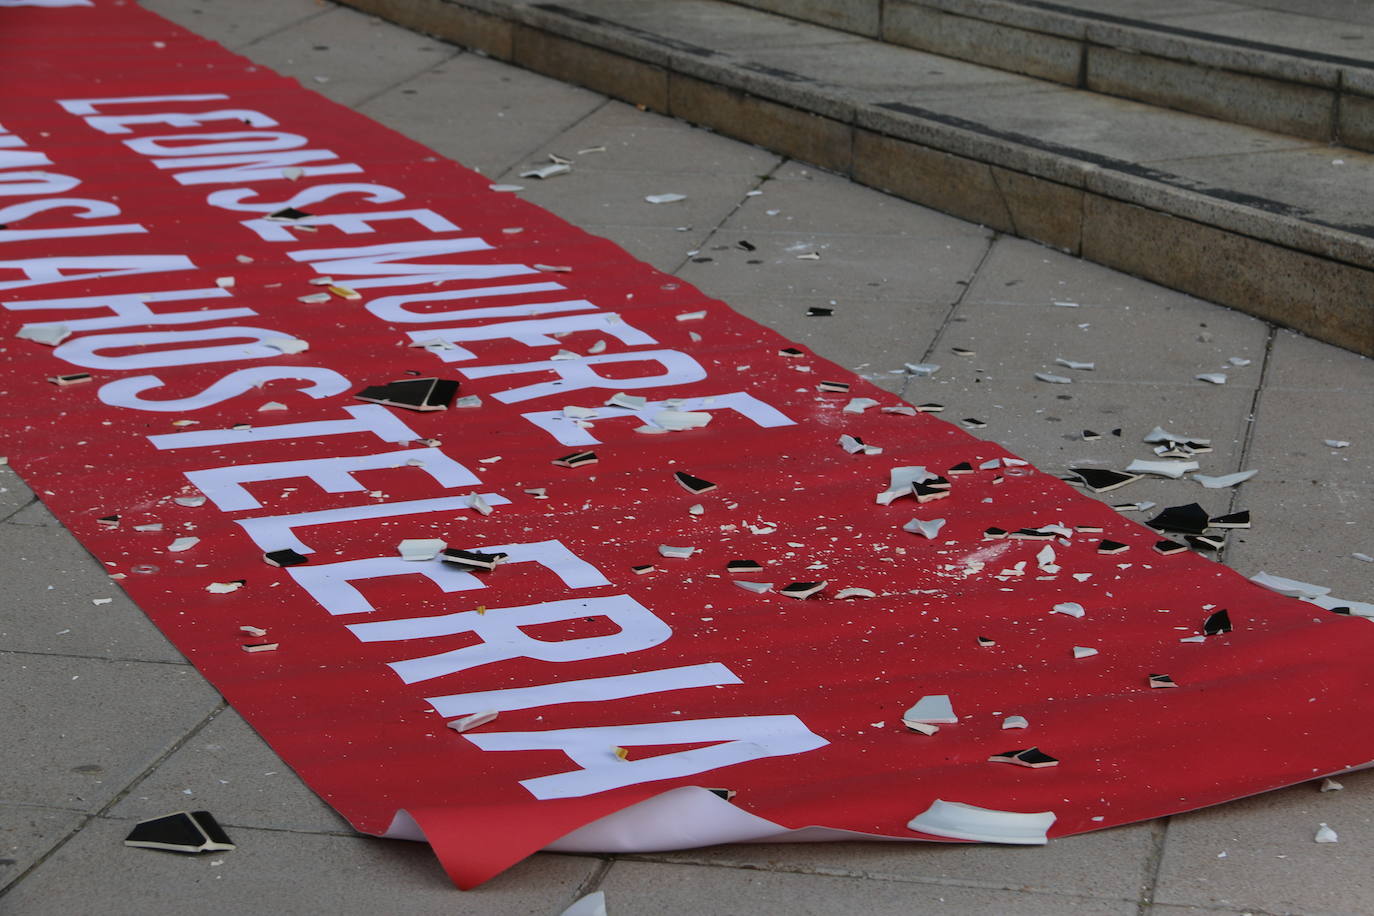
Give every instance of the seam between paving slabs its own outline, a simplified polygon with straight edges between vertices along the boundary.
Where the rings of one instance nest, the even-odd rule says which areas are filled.
[[[700,245],[705,246],[720,232],[723,226],[750,198],[747,191],[734,206],[707,232]],[[764,175],[758,176],[758,181],[748,190],[759,190],[784,165],[791,160],[787,157],[780,157]],[[691,261],[692,255],[687,255],[668,273],[676,277]]]
[[[593,108],[582,115],[575,118],[565,125],[554,129],[546,138],[512,160],[493,174],[492,181],[498,181],[512,177],[511,173],[520,167],[530,159],[540,150],[552,144],[565,134],[579,126],[588,119],[604,110],[612,101],[611,97],[602,95],[602,101]]]
[[[777,862],[762,863],[721,859],[702,859],[665,853],[653,854],[623,854],[617,858],[624,860],[660,864],[806,875],[844,879],[862,879],[934,887],[947,887],[977,890],[1012,891],[1042,897],[1065,898],[1082,901],[1107,901],[1137,903],[1136,898],[1106,895],[1097,895],[1067,890],[1031,887],[1024,884],[1012,884],[961,878],[940,878],[917,875],[903,875],[826,866],[793,864]]]
[[[609,873],[616,863],[616,856],[595,856],[599,860],[588,875],[575,890],[567,902],[569,906],[577,900],[600,889]]]
[[[402,86],[431,72],[435,69],[448,63],[468,52],[449,43],[440,41],[439,44],[446,45],[451,49],[447,55],[430,67],[404,77],[393,83],[347,106],[352,109],[356,110],[378,98]]]
[[[0,900],[44,864],[95,819],[103,817],[128,795],[138,785],[204,729],[215,717],[228,708],[228,703],[221,698],[215,708],[160,754],[145,768],[136,775],[104,805],[93,814],[84,816],[80,822],[50,847],[7,885],[0,889]]]
[[[11,523],[10,520],[19,513],[32,506],[35,502],[39,502],[39,498],[34,494],[28,501],[0,518],[0,524],[4,524],[9,523],[14,524],[18,527],[24,527],[16,523]]]
[[[961,286],[960,290],[949,306],[945,316],[936,332],[932,336],[931,341],[922,353],[921,362],[926,362],[930,360],[941,343],[958,310],[961,306],[990,256],[997,242],[1005,236],[1001,233],[994,231],[987,237],[985,249]],[[909,372],[898,395],[906,400],[908,388],[916,377]]]
[[[1171,818],[1167,816],[1151,821],[1150,846],[1142,871],[1142,877],[1140,899],[1137,910],[1137,916],[1150,916],[1154,906],[1154,901],[1159,881]]]
[[[1237,461],[1236,472],[1243,471],[1252,451],[1257,429],[1260,405],[1262,400],[1278,331],[1271,323],[1267,328],[1267,335],[1260,367],[1259,378],[1252,396],[1245,433]],[[1247,482],[1232,488],[1227,504],[1227,514],[1237,512],[1242,490],[1246,489]],[[1219,551],[1219,561],[1230,567],[1230,538]]]

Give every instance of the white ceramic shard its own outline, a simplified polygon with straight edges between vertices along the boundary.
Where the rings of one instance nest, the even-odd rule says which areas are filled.
[[[481,406],[482,402],[480,396],[474,395],[467,395],[458,398],[454,401],[452,406],[456,408],[473,408]]]
[[[906,363],[905,368],[911,374],[918,377],[929,377],[934,375],[940,369],[940,365],[929,363]]]
[[[1080,361],[1061,358],[1056,358],[1055,363],[1059,365],[1070,369],[1077,370],[1088,371],[1095,370],[1095,362],[1087,361]]]
[[[1036,555],[1037,566],[1043,571],[1051,574],[1060,571],[1060,567],[1055,563],[1056,557],[1056,552],[1052,546],[1046,545]]]
[[[875,592],[869,589],[860,587],[847,587],[837,592],[834,597],[840,599],[859,597],[873,598],[877,596]]]
[[[48,346],[55,347],[71,335],[71,331],[65,324],[55,323],[51,324],[24,324],[16,334],[17,338],[31,340]]]
[[[1195,379],[1218,385],[1222,385],[1226,383],[1228,377],[1223,373],[1218,372],[1216,373],[1202,373],[1195,376]]]
[[[1238,485],[1254,477],[1259,472],[1256,470],[1248,470],[1225,475],[1214,476],[1194,474],[1191,479],[1199,483],[1204,487],[1210,489],[1220,489]]]
[[[939,730],[939,726],[931,724],[918,722],[911,720],[904,720],[903,724],[907,729],[929,736],[936,734]]]
[[[645,408],[647,404],[647,398],[643,396],[634,396],[620,391],[605,402],[606,406],[616,406],[631,410],[640,410]]]
[[[657,412],[650,418],[652,423],[668,431],[680,431],[701,428],[709,424],[712,418],[712,414],[705,411],[662,410]]]
[[[217,286],[223,289],[229,289],[235,287],[236,281],[234,276],[224,276],[216,278],[215,282]]]
[[[1165,430],[1161,427],[1157,426],[1144,437],[1143,441],[1147,443],[1189,442],[1198,445],[1209,445],[1212,440],[1197,437],[1177,434]]]
[[[1272,575],[1262,571],[1251,577],[1251,581],[1270,590],[1289,597],[1304,598],[1309,599],[1324,596],[1330,594],[1331,588],[1316,585],[1284,577]]]
[[[663,557],[687,559],[695,552],[696,548],[692,547],[678,547],[667,545],[660,545],[658,550]]]
[[[772,590],[774,587],[774,583],[753,582],[738,580],[734,580],[736,585],[748,591],[758,594],[762,594]]]
[[[243,587],[244,583],[241,581],[235,581],[231,582],[213,582],[206,586],[206,590],[213,594],[225,594],[233,592]]]
[[[1196,461],[1167,460],[1147,460],[1135,459],[1125,469],[1126,473],[1148,474],[1175,479],[1179,479],[1186,473],[1197,470],[1200,466]]]
[[[1327,439],[1323,441],[1326,446],[1336,449],[1348,447],[1351,443],[1345,440]]]
[[[1230,357],[1227,361],[1231,366],[1238,367],[1244,367],[1250,365],[1253,361],[1247,358],[1235,357]]]
[[[523,186],[512,184],[490,184],[489,190],[500,193],[511,193],[525,190]]]
[[[660,204],[671,203],[681,201],[686,199],[686,195],[675,193],[662,193],[645,196],[645,201],[652,204]]]
[[[1080,603],[1074,602],[1064,602],[1053,606],[1051,613],[1057,613],[1062,614],[1076,618],[1081,618],[1085,616],[1085,609]]]
[[[589,408],[578,406],[569,405],[563,407],[562,412],[564,417],[575,419],[594,419],[599,417],[599,412],[597,408]]]
[[[937,537],[940,530],[947,522],[944,518],[924,520],[914,518],[903,526],[903,530],[932,540]]]
[[[172,501],[176,504],[185,507],[198,507],[204,505],[207,500],[205,496],[190,496],[188,497],[175,497]]]
[[[1055,823],[1056,815],[1052,812],[1009,812],[936,799],[931,806],[908,823],[908,829],[934,836],[976,841],[1022,845],[1043,845],[1047,843],[1047,831]]]
[[[894,467],[890,472],[890,481],[886,490],[876,496],[876,500],[879,505],[888,505],[894,500],[902,496],[911,495],[914,484],[935,479],[936,475],[930,472],[923,466]]]
[[[447,543],[441,539],[403,539],[397,546],[398,552],[402,559],[410,561],[426,561],[434,559],[447,547]]]
[[[1099,650],[1089,647],[1075,646],[1072,651],[1074,659],[1080,659],[1097,655]]]
[[[1037,372],[1033,374],[1037,380],[1048,383],[1057,384],[1069,384],[1073,382],[1071,378],[1054,374],[1041,372]]]
[[[1024,716],[1016,715],[1011,715],[1004,718],[1001,727],[1003,730],[1012,729],[1022,729],[1028,727],[1028,721]]]
[[[839,446],[850,455],[865,451],[865,444],[853,436],[848,434],[842,434],[838,440]]]
[[[1314,842],[1321,844],[1333,844],[1339,841],[1338,834],[1325,823],[1320,823],[1317,831],[1314,837]]]
[[[1355,601],[1339,598],[1328,594],[1311,598],[1303,599],[1327,610],[1343,609],[1343,612],[1355,616],[1374,618],[1374,603]]]
[[[499,713],[495,710],[488,710],[474,713],[456,720],[447,723],[447,727],[459,733],[465,732],[497,719]]]
[[[491,515],[494,511],[489,503],[479,494],[473,494],[468,497],[468,506],[482,515],[487,516]]]
[[[297,297],[298,301],[305,304],[320,304],[329,302],[331,298],[328,293],[317,293],[309,294]]]
[[[1341,791],[1345,787],[1339,782],[1330,778],[1324,778],[1319,787],[1319,791],[1326,792]]]
[[[677,314],[675,317],[677,321],[685,321],[700,320],[705,318],[707,314],[707,310],[698,310]]]
[[[560,916],[607,916],[608,911],[606,905],[604,891],[597,891],[579,899],[561,913]]]
[[[882,412],[902,415],[907,416],[914,416],[918,413],[914,407],[903,405],[897,406],[883,407]]]
[[[853,398],[842,408],[842,412],[846,413],[861,414],[866,410],[879,404],[877,400],[870,398]]]
[[[928,695],[920,698],[917,703],[908,709],[903,715],[903,722],[914,722],[926,724],[956,724],[958,719],[953,710],[949,695]]]
[[[569,165],[555,162],[538,168],[528,170],[519,174],[519,177],[524,178],[546,179],[571,172],[571,168]]]
[[[201,539],[193,536],[177,537],[167,548],[168,552],[183,552],[190,549],[198,544]]]

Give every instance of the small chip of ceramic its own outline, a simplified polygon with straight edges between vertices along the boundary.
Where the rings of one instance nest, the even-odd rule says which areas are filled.
[[[1170,675],[1151,673],[1147,678],[1149,687],[1154,688],[1174,688],[1179,686]]]
[[[431,377],[402,379],[380,385],[367,387],[353,396],[357,399],[367,402],[424,412],[429,412],[447,409],[459,390],[459,383],[455,380]]]
[[[739,580],[734,580],[736,585],[746,590],[756,594],[762,594],[771,591],[774,587],[774,583],[754,582]]]
[[[977,642],[980,647],[992,647],[996,645],[996,641],[986,636],[977,636]]]
[[[1074,646],[1072,650],[1072,654],[1075,659],[1081,659],[1097,655],[1100,651],[1095,648],[1078,646]]]
[[[1221,609],[1210,614],[1204,621],[1202,631],[1204,636],[1213,636],[1232,632],[1233,626],[1228,609]]]
[[[1174,555],[1182,553],[1186,553],[1188,549],[1187,545],[1166,539],[1157,541],[1154,545],[1153,549],[1161,555],[1166,556]]]
[[[989,762],[1006,763],[1031,768],[1044,768],[1058,765],[1058,759],[1046,754],[1036,747],[1012,750],[993,755],[988,758]]]
[[[1069,468],[1070,473],[1076,477],[1085,488],[1097,493],[1108,492],[1114,490],[1141,479],[1139,474],[1117,472],[1109,469],[1081,467]]]
[[[1098,542],[1097,551],[1100,554],[1119,554],[1124,552],[1129,549],[1129,545],[1127,544],[1107,539],[1104,539]]]
[[[1027,719],[1024,716],[1016,715],[1005,716],[1000,727],[1004,730],[1010,729],[1027,728],[1029,724]]]
[[[642,575],[656,571],[656,567],[652,564],[631,565],[631,571],[638,575]]]
[[[451,548],[446,548],[440,552],[439,559],[444,562],[451,563],[465,569],[475,571],[491,571],[502,561],[507,558],[508,554],[500,552],[488,553]]]
[[[1050,613],[1056,613],[1078,618],[1084,617],[1086,613],[1085,608],[1079,602],[1063,602],[1053,606]]]
[[[807,309],[806,316],[811,317],[828,317],[833,315],[834,308],[826,307],[812,306]]]
[[[689,558],[696,551],[696,547],[686,546],[659,545],[658,551],[663,557],[683,559]]]
[[[459,733],[465,732],[495,720],[500,713],[495,710],[489,710],[474,713],[447,723],[447,727]]]
[[[58,386],[63,387],[84,383],[92,381],[92,376],[88,373],[74,373],[49,377],[48,381]]]
[[[847,393],[850,389],[849,383],[834,381],[823,381],[816,385],[817,391],[833,393]]]
[[[742,559],[728,561],[726,567],[728,571],[733,573],[748,572],[755,572],[760,571],[764,568],[763,565],[753,560]]]
[[[1209,527],[1227,529],[1247,529],[1251,527],[1251,515],[1248,509],[1216,517],[1209,518]]]
[[[780,348],[777,355],[790,358],[797,358],[805,355],[804,351],[795,347]]]
[[[591,451],[581,451],[568,454],[552,460],[552,463],[558,466],[568,468],[575,468],[590,464],[595,464],[598,460],[596,453]]]
[[[241,649],[246,652],[253,653],[274,651],[279,648],[279,643],[264,641],[245,643],[241,644]]]
[[[829,583],[825,581],[817,582],[794,582],[778,590],[779,594],[798,599],[804,599],[821,592]]]
[[[694,495],[709,492],[717,488],[716,484],[688,473],[679,471],[674,474],[675,480],[685,489]]]
[[[283,550],[270,551],[263,554],[264,561],[273,567],[288,567],[308,563],[308,558],[291,549],[281,549]]]
[[[964,418],[961,422],[969,428],[984,428],[987,426],[987,422],[974,418]]]

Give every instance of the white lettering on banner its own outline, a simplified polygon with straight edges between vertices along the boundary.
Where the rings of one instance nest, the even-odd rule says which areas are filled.
[[[0,151],[0,170],[11,170],[52,164],[51,160],[45,153],[29,150],[19,152],[12,152]]]
[[[424,575],[439,585],[445,593],[484,587],[486,583],[474,575],[439,560],[424,562],[409,561],[398,557],[378,557],[330,564],[290,567],[290,575],[331,615],[371,613],[376,610],[350,582],[354,580],[412,574]],[[502,565],[520,562],[534,562],[551,570],[569,588],[599,587],[611,584],[595,567],[575,555],[558,540],[481,547],[484,552],[508,554]]]
[[[399,323],[422,323],[457,320],[475,320],[489,318],[530,316],[554,312],[595,310],[597,306],[585,299],[476,308],[471,307],[429,312],[412,310],[405,307],[410,303],[455,301],[464,299],[526,294],[549,291],[563,291],[566,287],[554,282],[532,282],[532,283],[450,290],[424,294],[385,297],[368,302],[365,307],[375,316],[383,320]]]
[[[80,116],[98,114],[100,106],[190,101],[213,101],[229,99],[227,94],[213,94],[189,94],[115,97],[61,100],[56,101],[67,113]]]
[[[110,224],[101,226],[61,227],[25,230],[0,230],[0,243],[28,241],[43,239],[103,236],[146,233],[147,229],[139,224]]]
[[[152,325],[195,323],[256,314],[252,309],[239,308],[169,312],[155,312],[148,308],[147,303],[203,300],[213,298],[230,298],[231,292],[218,287],[205,288],[18,301],[3,302],[3,308],[13,311],[106,309],[113,314],[107,316],[84,318],[63,318],[61,322],[74,332]]]
[[[456,362],[474,358],[475,354],[457,343],[508,339],[532,347],[558,345],[558,335],[581,331],[594,331],[614,337],[628,346],[653,345],[658,341],[642,331],[627,324],[615,313],[600,313],[593,315],[566,316],[495,323],[473,327],[428,329],[407,332],[414,342],[437,338],[454,346],[450,349],[435,350],[434,355],[444,362]]]
[[[190,157],[271,152],[300,148],[309,142],[307,138],[297,134],[275,131],[234,131],[193,134],[155,135],[121,141],[132,150],[146,156]],[[154,160],[155,166],[162,160]]]
[[[372,613],[377,610],[351,582],[359,580],[408,575],[422,575],[438,585],[444,594],[482,588],[486,585],[477,576],[440,561],[410,561],[398,556],[386,556],[344,561],[320,565],[304,565],[287,568],[290,575],[330,615]]]
[[[402,443],[418,440],[420,436],[408,427],[390,411],[378,405],[355,405],[342,408],[352,419],[318,420],[236,429],[201,430],[148,436],[148,441],[160,450],[235,445],[296,438],[310,439],[328,436],[368,432],[385,442]]]
[[[338,277],[359,277],[346,282],[349,287],[360,289],[387,286],[425,284],[459,280],[479,280],[536,273],[534,268],[516,264],[421,264],[407,263],[399,259],[493,250],[493,246],[478,237],[462,237],[453,239],[409,241],[351,248],[297,250],[289,253],[292,261],[307,262],[319,274]]]
[[[410,220],[433,232],[459,231],[459,227],[431,209],[413,209],[364,213],[343,213],[309,217],[291,222],[283,222],[260,219],[242,221],[241,224],[266,241],[300,241],[292,234],[291,229],[301,226],[320,227],[332,227],[345,234],[357,234],[372,233],[378,231],[371,223],[389,220]]]
[[[267,551],[291,549],[303,554],[314,553],[314,548],[308,546],[295,535],[294,529],[299,528],[436,512],[469,512],[471,495],[479,495],[491,506],[510,504],[507,498],[495,493],[484,493],[460,496],[377,504],[275,516],[264,516],[235,520],[258,546]]]
[[[453,614],[348,625],[348,629],[363,642],[401,641],[470,633],[482,639],[480,643],[433,655],[394,662],[388,664],[407,684],[460,672],[487,664],[524,658],[556,663],[570,662],[640,651],[665,642],[673,633],[667,624],[627,594],[567,599],[522,606],[489,609],[484,613],[466,611]],[[528,635],[521,628],[588,617],[604,617],[620,628],[615,634],[545,641]]]
[[[743,683],[725,664],[709,663],[614,676],[560,682],[529,687],[501,689],[425,698],[442,717],[455,717],[488,710],[503,712],[568,703],[606,701],[669,691],[709,686],[737,685]]]
[[[328,493],[358,492],[368,489],[351,475],[354,471],[412,467],[427,474],[443,487],[449,489],[480,484],[480,480],[473,472],[436,448],[418,448],[369,455],[303,459],[228,466],[185,472],[185,476],[222,511],[230,512],[261,508],[261,502],[242,485],[246,483],[307,477]]]
[[[222,155],[190,156],[152,160],[153,165],[161,170],[188,169],[172,176],[181,185],[248,183],[286,180],[282,170],[289,167],[299,168],[302,176],[330,175],[363,172],[357,164],[343,162],[325,165],[309,164],[339,159],[332,150],[312,149],[302,150]]]
[[[635,784],[687,776],[768,757],[792,755],[817,749],[830,743],[811,732],[799,718],[789,715],[751,716],[525,732],[469,732],[462,736],[485,751],[558,750],[566,754],[581,769],[523,780],[520,784],[538,799],[581,797]],[[708,742],[722,742],[709,746],[633,760],[622,760],[614,753],[614,747],[656,746]]]
[[[189,330],[103,334],[86,336],[64,342],[54,350],[54,355],[73,364],[88,368],[124,370],[140,369],[279,357],[283,355],[280,350],[260,341],[291,336],[281,331],[247,326],[231,326]],[[249,338],[256,342],[228,344],[218,346],[163,349],[116,356],[100,356],[98,351],[184,342]]]
[[[195,269],[194,263],[184,255],[112,255],[88,257],[54,257],[13,260],[0,260],[0,270],[20,270],[29,279],[0,282],[0,289],[8,289],[78,280],[91,280],[119,276]]]
[[[745,417],[761,428],[772,428],[796,424],[791,419],[772,406],[745,392],[733,392],[725,394],[687,398],[673,402],[671,409],[683,411],[704,411],[731,410]],[[522,417],[547,433],[563,446],[580,446],[601,444],[590,429],[577,424],[588,421],[571,419],[561,409],[523,413]],[[633,409],[611,406],[598,407],[595,422],[620,419],[634,419],[642,424],[650,422],[657,413],[671,408],[665,401],[646,402],[645,408]]]
[[[13,171],[0,174],[0,196],[33,196],[63,193],[82,184],[79,179],[68,175],[44,171]]]
[[[131,134],[130,126],[135,125],[156,124],[177,127],[194,127],[210,121],[233,120],[256,127],[275,127],[279,122],[264,114],[256,111],[243,109],[222,109],[207,112],[189,113],[166,112],[150,114],[93,116],[84,118],[85,122],[92,128],[105,134]]]
[[[26,6],[51,8],[83,6],[87,7],[94,6],[93,0],[0,0],[0,7],[22,7]]]
[[[703,367],[689,355],[680,351],[659,349],[627,353],[589,356],[574,360],[547,360],[524,363],[458,369],[467,378],[483,378],[543,371],[550,371],[559,376],[559,380],[533,384],[497,393],[492,396],[503,403],[519,402],[545,396],[564,395],[582,389],[595,388],[620,390],[685,384],[703,380],[707,375]],[[656,375],[624,378],[606,377],[597,374],[589,367],[602,364],[637,361],[656,362],[666,371]]]
[[[212,192],[206,198],[207,204],[221,209],[244,212],[269,213],[289,207],[300,208],[346,194],[360,194],[366,202],[381,204],[402,200],[406,196],[403,192],[386,186],[367,183],[326,183],[299,189],[289,198],[279,202],[252,201],[247,198],[258,196],[261,192],[255,189],[243,188],[224,189]]]
[[[167,384],[155,375],[145,375],[115,380],[102,385],[98,390],[98,398],[109,406],[156,412],[181,412],[195,410],[220,403],[257,389],[266,382],[277,380],[300,380],[312,383],[296,390],[314,399],[320,399],[342,393],[353,386],[349,379],[328,368],[301,366],[257,366],[234,370],[195,395],[163,400],[148,400],[138,396],[143,392]]]

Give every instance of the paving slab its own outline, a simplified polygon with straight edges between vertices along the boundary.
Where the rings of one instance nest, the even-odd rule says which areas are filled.
[[[549,180],[517,179],[510,171],[502,178],[523,187],[518,196],[578,225],[591,224],[673,228],[680,225],[709,227],[718,225],[759,181],[755,174],[745,173],[724,176],[674,174],[670,177],[648,173],[588,172],[563,175]],[[645,196],[667,193],[687,195],[685,200],[660,204],[646,203]]]
[[[67,810],[45,807],[0,804],[0,893],[23,874],[55,846],[80,827],[87,819],[85,815]]]
[[[832,30],[782,16],[764,16],[736,7],[700,0],[676,0],[669,6],[650,6],[639,0],[580,0],[576,6],[579,13],[601,17],[649,33],[673,36],[677,41],[707,49],[743,52],[778,46],[794,46],[834,42],[835,34]]]
[[[223,701],[190,666],[4,652],[0,654],[0,694],[8,698],[0,709],[0,733],[6,737],[6,766],[0,769],[0,800],[65,808],[92,813],[99,810],[171,748]]]
[[[16,510],[5,519],[5,524],[20,527],[55,527],[60,524],[56,518],[37,498],[31,500]]]
[[[1367,867],[1369,847],[1374,841],[1374,771],[1337,777],[1346,788],[1340,792],[1320,793],[1315,782],[1172,818],[1155,895],[1157,902],[1278,913],[1301,913],[1305,915],[1369,913],[1369,902],[1374,899],[1374,873]],[[1313,839],[1321,822],[1328,823],[1340,836],[1337,844],[1316,844]]]
[[[519,171],[549,164],[546,154],[553,153],[573,160],[573,172],[549,181],[562,181],[588,173],[616,173],[631,181],[645,176],[632,173],[663,175],[665,162],[674,162],[673,175],[760,176],[771,172],[781,159],[778,155],[690,126],[679,120],[643,112],[621,102],[609,101],[570,125],[568,129],[529,152],[525,162],[517,163],[511,170],[517,179]],[[604,146],[604,151],[580,152]]]
[[[12,515],[26,506],[36,498],[33,491],[14,469],[5,464],[0,464],[0,522],[8,520]]]
[[[353,833],[347,822],[318,798],[235,711],[226,708],[136,785],[110,810],[113,817],[144,819],[157,816],[181,805],[211,810],[222,824],[311,833]]]
[[[355,105],[412,78],[459,52],[453,46],[338,6],[294,26],[275,32],[251,45],[251,58],[283,75],[297,78],[303,85],[341,104]]]
[[[508,67],[494,68],[491,62],[475,54],[460,54],[370,99],[357,110],[452,159],[492,177],[499,175],[606,103],[604,96],[524,70]]]
[[[972,888],[948,884],[883,880],[862,880],[857,878],[642,862],[617,861],[602,883],[610,907],[640,916],[679,916],[684,913],[706,912],[724,914],[766,913],[779,912],[779,901],[785,901],[786,912],[795,916],[831,916],[836,913],[863,913],[867,916],[906,916],[913,913],[1047,915],[1063,913],[1132,916],[1137,913],[1136,901]]]
[[[911,843],[830,843],[737,845],[636,857],[641,860],[768,871],[871,878],[882,881],[905,881],[1092,897],[1134,899],[1139,895],[1153,844],[1151,825],[1132,825],[1080,836],[1057,839],[1046,846],[1017,848],[968,844]]]
[[[1310,52],[1369,60],[1374,59],[1374,29],[1343,21],[1313,17],[1275,9],[1252,8],[1243,10],[1191,16],[1175,24],[1189,29],[1237,39],[1274,44]]]
[[[147,916],[151,913],[195,913],[199,916],[241,916],[246,913],[383,913],[393,916],[520,916],[557,913],[570,902],[599,859],[539,854],[468,894],[457,892],[447,881],[426,844],[235,827],[230,835],[236,850],[194,857],[121,845],[135,820],[98,818],[0,900],[6,916],[90,913],[96,899],[102,916]]]
[[[230,3],[201,0],[194,2],[183,0],[140,0],[140,5],[207,38],[220,43],[231,49],[239,49],[283,29],[324,13],[333,8],[333,4],[314,0],[236,0]]]
[[[0,650],[116,659],[180,663],[184,659],[89,553],[54,521],[53,525],[0,524],[0,554],[3,560],[6,612],[0,616]]]
[[[602,225],[591,223],[583,223],[578,226],[593,235],[611,240],[637,259],[641,260],[666,273],[674,273],[689,259],[688,252],[701,249],[710,237],[714,227],[709,225],[704,227],[688,226],[679,227],[616,225]]]

